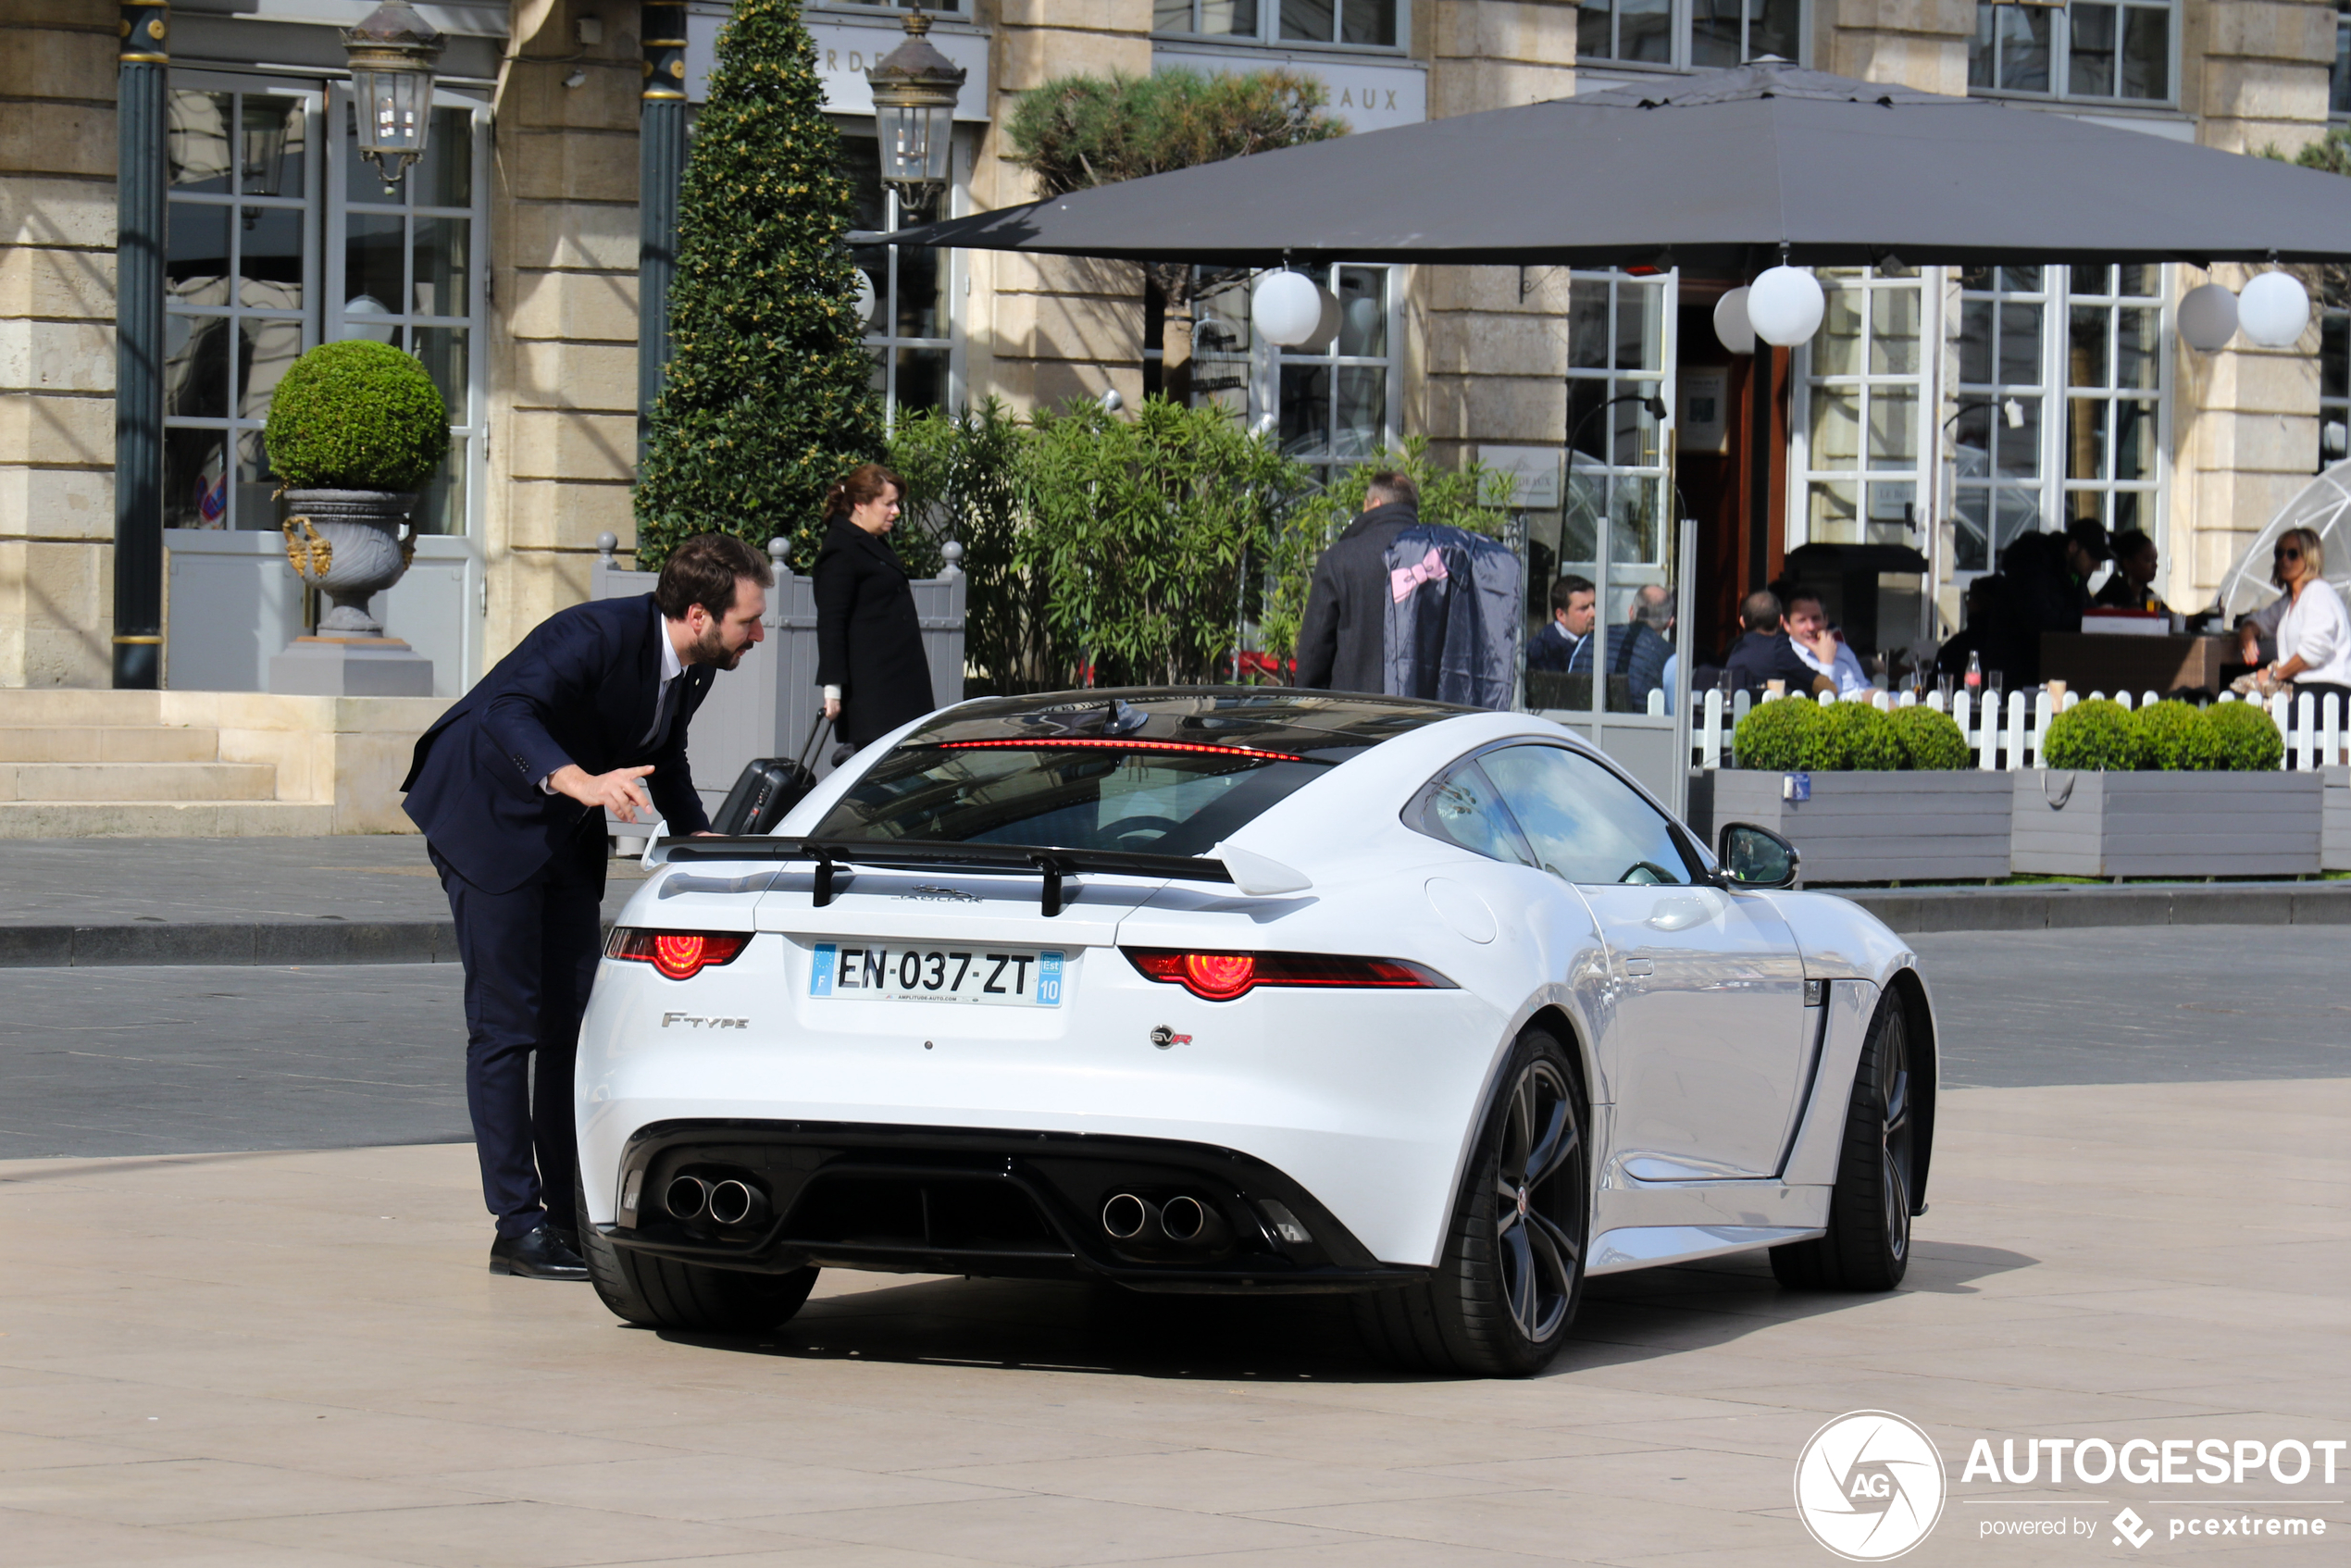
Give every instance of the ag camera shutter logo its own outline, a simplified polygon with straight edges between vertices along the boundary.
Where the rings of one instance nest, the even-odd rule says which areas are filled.
[[[1933,1531],[1947,1497],[1945,1471],[1938,1450],[1922,1428],[1899,1416],[1877,1410],[1847,1412],[1822,1426],[1809,1440],[1797,1462],[1794,1489],[1798,1515],[1817,1542],[1838,1556],[1853,1562],[1882,1562],[1905,1554]]]

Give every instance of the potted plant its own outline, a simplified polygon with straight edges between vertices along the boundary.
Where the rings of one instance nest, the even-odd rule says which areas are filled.
[[[2009,874],[2010,784],[2002,775],[1971,769],[1969,746],[1951,717],[1924,705],[1884,711],[1865,700],[1823,704],[1797,696],[1760,703],[1739,723],[1734,736],[1735,766],[1714,774],[1714,822],[1748,821],[1780,833],[1798,845],[1806,884],[1995,879]]]
[[[2269,716],[2256,704],[2233,703],[2202,709],[2178,700],[2153,703],[2134,713],[2109,700],[2080,701],[2052,720],[2042,746],[2043,768],[2014,774],[2014,867],[2018,871],[2096,877],[2300,875],[2320,869],[2321,774],[2279,771],[2283,741]]]
[[[449,446],[448,414],[438,390],[416,358],[386,343],[353,341],[323,344],[300,356],[275,389],[264,436],[270,464],[286,487],[284,531],[290,563],[303,580],[328,592],[333,605],[318,621],[319,638],[380,638],[383,628],[367,612],[367,601],[400,579],[415,549],[409,521],[418,501],[417,491],[441,465]]]

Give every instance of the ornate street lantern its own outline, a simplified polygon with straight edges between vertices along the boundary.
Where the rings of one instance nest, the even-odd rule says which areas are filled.
[[[343,37],[355,98],[359,151],[375,163],[386,184],[395,183],[426,149],[434,81],[432,66],[443,48],[442,37],[404,0],[386,0]]]
[[[967,73],[927,42],[930,18],[917,8],[902,19],[907,39],[866,71],[875,108],[884,184],[897,194],[902,210],[923,211],[945,190],[950,180],[953,109]]]

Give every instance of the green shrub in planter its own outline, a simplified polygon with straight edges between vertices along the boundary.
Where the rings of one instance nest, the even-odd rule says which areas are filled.
[[[1837,766],[1837,746],[1824,709],[1808,698],[1793,697],[1756,704],[1737,725],[1733,737],[1735,760],[1738,767],[1769,771],[1830,770]]]
[[[2219,738],[2222,756],[2221,766],[2235,771],[2272,771],[2279,768],[2285,753],[2283,739],[2270,715],[2257,703],[2221,703],[2203,711],[2207,721]]]
[[[2224,764],[2220,739],[2203,710],[2182,701],[2167,701],[2146,705],[2133,716],[2133,722],[2142,742],[2145,767],[2174,771],[2199,771],[2218,769]]]
[[[355,341],[322,344],[301,355],[274,390],[264,439],[272,468],[288,489],[329,489],[406,492],[417,491],[441,465],[449,448],[449,415],[438,391],[416,357],[383,342]]]
[[[2044,767],[2096,771],[2132,771],[2145,766],[2143,740],[2131,711],[2112,700],[2095,698],[2082,701],[2052,719],[2040,749]]]
[[[1886,716],[1890,728],[1902,752],[1902,767],[1922,771],[1961,770],[1971,766],[1971,751],[1963,732],[1953,717],[1924,704],[1896,709]]]
[[[1887,716],[1867,701],[1839,702],[1821,711],[1831,739],[1832,768],[1859,771],[1890,771],[1900,767],[1903,749]]]

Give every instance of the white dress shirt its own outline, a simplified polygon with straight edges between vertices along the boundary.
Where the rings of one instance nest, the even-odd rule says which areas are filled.
[[[651,727],[640,741],[641,746],[649,745],[659,737],[676,694],[677,682],[682,675],[684,666],[664,623],[658,641],[661,654],[661,671],[653,717]],[[557,793],[552,784],[552,773],[538,782],[542,792],[551,795]]]
[[[1816,673],[1834,676],[1837,682],[1839,698],[1874,690],[1851,648],[1841,640],[1837,641],[1835,659],[1824,664],[1804,642],[1791,636],[1788,641],[1797,656]]]

